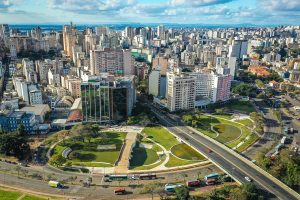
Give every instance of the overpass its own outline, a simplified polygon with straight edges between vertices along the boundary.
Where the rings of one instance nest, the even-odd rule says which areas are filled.
[[[156,115],[162,124],[167,127],[168,130],[195,149],[199,151],[208,158],[215,164],[222,169],[234,179],[240,183],[246,183],[245,176],[250,177],[255,185],[264,192],[264,196],[268,196],[268,198],[273,199],[292,200],[296,200],[300,199],[300,195],[280,181],[260,168],[256,165],[247,159],[231,149],[209,137],[198,131],[190,127],[185,126],[182,122],[178,120],[172,119],[160,110],[154,107],[151,107],[152,112]],[[208,149],[213,150],[208,152]]]

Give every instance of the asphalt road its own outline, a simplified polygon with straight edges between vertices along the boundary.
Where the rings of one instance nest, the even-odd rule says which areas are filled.
[[[242,183],[248,182],[245,180],[245,176],[247,176],[254,180],[253,182],[261,191],[263,195],[270,199],[275,199],[277,198],[285,200],[295,200],[299,199],[289,193],[282,187],[272,180],[267,176],[249,165],[245,162],[241,160],[234,155],[226,151],[203,136],[192,131],[178,121],[171,119],[165,115],[156,108],[152,107],[152,110],[163,124],[171,131],[176,135],[187,142],[207,157],[213,162],[219,166],[228,173],[235,179]],[[213,150],[209,153],[208,149]]]
[[[103,178],[103,175],[77,174],[57,170],[53,170],[50,168],[38,166],[28,167],[21,167],[21,169],[27,171],[27,177],[23,177],[21,171],[19,179],[16,175],[9,174],[13,172],[16,174],[16,166],[5,162],[0,162],[0,184],[24,190],[43,193],[44,195],[55,194],[68,197],[78,197],[86,199],[140,199],[149,198],[151,194],[141,195],[140,192],[144,185],[148,184],[153,181],[138,181],[137,180],[129,181],[124,181],[120,182],[120,187],[124,187],[129,193],[125,196],[115,196],[113,192],[114,188],[119,187],[119,182],[115,181],[110,183],[106,183],[102,182]],[[194,168],[176,172],[158,173],[159,179],[155,180],[154,181],[158,181],[162,183],[168,183],[182,181],[183,184],[183,174],[186,176],[184,180],[193,180],[211,173],[216,172],[220,173],[221,171],[219,168],[212,164],[198,168]],[[46,181],[29,178],[29,176],[33,174],[38,174],[47,179],[48,175],[50,174],[54,180],[61,180],[76,176],[77,178],[72,184],[68,181],[65,185],[69,187],[63,190],[49,187]],[[92,176],[93,181],[92,183],[96,185],[88,188],[82,186],[80,180],[86,180],[86,178]]]

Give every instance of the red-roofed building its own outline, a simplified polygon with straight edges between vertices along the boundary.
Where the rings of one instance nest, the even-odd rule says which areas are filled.
[[[267,68],[266,67],[258,66],[250,66],[248,69],[249,72],[255,75],[260,76],[265,76],[265,77],[270,75],[271,73],[267,71]]]
[[[74,109],[76,110],[72,110],[70,113],[66,122],[67,123],[81,122],[83,119],[82,111],[79,109]]]

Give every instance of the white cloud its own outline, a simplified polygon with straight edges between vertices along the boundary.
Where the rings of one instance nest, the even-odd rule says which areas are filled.
[[[170,3],[171,6],[184,6],[188,7],[201,6],[206,6],[211,5],[222,4],[227,3],[232,1],[234,0],[171,0]]]
[[[88,13],[93,14],[108,11],[106,12],[114,11],[118,11],[123,8],[127,6],[129,6],[135,3],[135,0],[48,0],[48,5],[52,8],[57,9],[61,9],[69,11],[71,11],[79,13],[83,13],[88,14]]]
[[[261,6],[269,10],[278,11],[300,11],[300,0],[262,0],[258,1],[259,6]]]
[[[0,0],[0,9],[6,9],[12,6],[14,2],[11,0]]]

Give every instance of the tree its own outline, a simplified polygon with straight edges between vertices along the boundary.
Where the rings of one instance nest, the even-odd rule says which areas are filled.
[[[263,88],[265,84],[259,79],[256,79],[255,82],[255,84],[258,86],[256,87]]]
[[[61,154],[57,154],[57,155],[52,156],[49,161],[50,164],[56,166],[56,167],[60,167],[66,162],[66,158],[64,158]]]
[[[20,136],[24,136],[26,133],[25,128],[23,124],[20,124],[17,129],[17,132]]]
[[[11,133],[0,133],[0,153],[17,157],[19,159],[23,159],[25,155],[29,153],[30,149],[26,137],[22,136],[18,133],[17,132],[13,132]]]
[[[163,184],[158,182],[152,182],[154,183],[150,183],[146,185],[145,185],[142,191],[142,193],[147,193],[149,194],[150,192],[152,199],[153,200],[154,198],[154,194],[158,194],[158,193],[162,192],[161,189],[163,186]]]
[[[176,186],[175,191],[177,198],[177,199],[182,200],[188,200],[190,196],[189,193],[189,189],[185,186],[180,186],[182,187],[177,187]]]
[[[255,97],[257,93],[257,89],[253,86],[245,83],[241,83],[241,84],[236,85],[232,87],[232,92],[236,94],[238,94],[242,96],[246,96]]]

